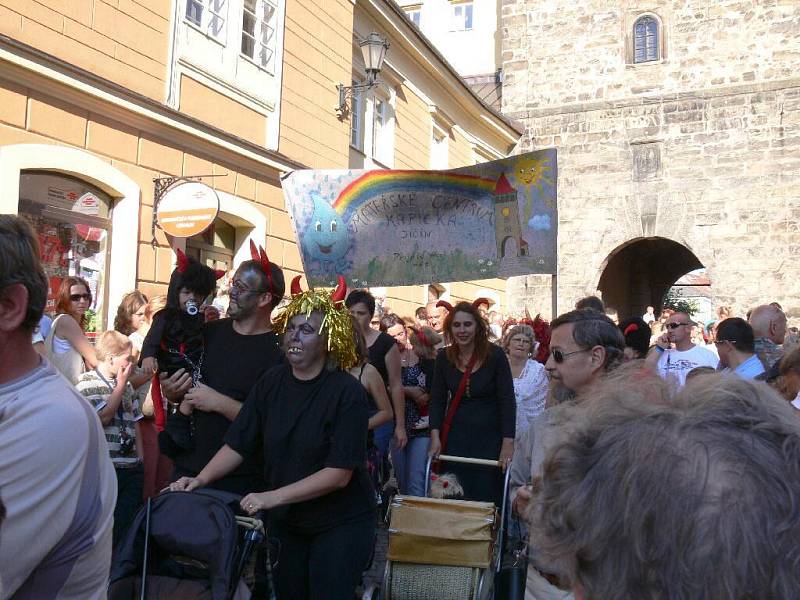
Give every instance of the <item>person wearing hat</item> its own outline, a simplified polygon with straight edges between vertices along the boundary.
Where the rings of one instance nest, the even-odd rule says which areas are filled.
[[[625,347],[624,354],[625,360],[641,359],[646,357],[649,349],[650,343],[651,331],[649,325],[643,318],[637,317],[630,317],[622,322],[618,326],[624,337],[625,341]]]

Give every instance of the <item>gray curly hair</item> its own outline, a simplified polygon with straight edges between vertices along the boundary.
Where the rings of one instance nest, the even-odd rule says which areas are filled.
[[[692,380],[676,398],[670,398],[660,378],[623,369],[609,376],[582,408],[583,424],[578,433],[554,448],[546,460],[542,478],[538,480],[531,512],[531,540],[535,540],[544,563],[568,576],[573,586],[581,586],[587,599],[672,598],[712,599],[727,598],[793,598],[800,587],[800,520],[797,515],[800,498],[800,423],[790,407],[764,384],[741,380],[732,376],[710,375]]]

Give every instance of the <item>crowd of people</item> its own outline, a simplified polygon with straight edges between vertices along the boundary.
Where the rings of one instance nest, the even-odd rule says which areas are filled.
[[[424,495],[427,459],[443,454],[495,460],[510,471],[512,513],[529,527],[526,598],[789,598],[800,586],[797,504],[800,493],[800,347],[780,305],[767,302],[738,317],[722,306],[713,324],[695,324],[690,314],[666,309],[620,319],[596,297],[587,297],[548,324],[540,318],[504,318],[484,299],[453,304],[439,300],[401,317],[365,290],[347,291],[342,277],[334,291],[303,290],[297,277],[287,296],[283,271],[259,248],[227,278],[226,296],[214,292],[219,274],[179,252],[166,297],[148,298],[136,290],[124,296],[111,328],[89,341],[84,315],[92,302],[91,288],[81,277],[66,277],[57,293],[55,319],[43,316],[48,286],[39,262],[37,242],[22,220],[0,215],[0,508],[0,596],[15,598],[105,598],[110,560],[144,501],[164,491],[182,492],[208,487],[238,494],[244,514],[267,514],[269,535],[279,540],[273,581],[278,598],[352,598],[373,550],[377,510],[394,481],[400,494]],[[501,503],[502,473],[460,463],[447,468],[465,499]]]

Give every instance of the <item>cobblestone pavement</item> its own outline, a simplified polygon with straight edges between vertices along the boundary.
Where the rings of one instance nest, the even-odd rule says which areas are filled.
[[[374,556],[371,568],[364,574],[362,589],[366,590],[373,586],[379,589],[382,584],[388,547],[388,527],[385,523],[381,522],[377,529],[377,536]]]

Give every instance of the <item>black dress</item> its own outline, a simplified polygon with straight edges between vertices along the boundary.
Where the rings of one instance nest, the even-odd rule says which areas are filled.
[[[480,368],[471,374],[468,390],[464,393],[451,425],[446,445],[442,450],[442,454],[498,460],[503,438],[514,438],[516,406],[511,369],[505,354],[498,346],[491,345],[489,355]],[[443,463],[442,471],[454,473],[463,487],[465,500],[490,501],[500,504],[502,497],[502,474],[500,470],[482,466]],[[430,428],[441,431],[450,398],[455,395],[463,375],[448,359],[443,348],[437,355],[430,404]]]
[[[386,356],[391,349],[396,346],[396,342],[393,337],[384,332],[380,332],[374,343],[368,347],[368,360],[379,372],[386,386],[388,387],[389,381],[388,370],[386,364]]]

